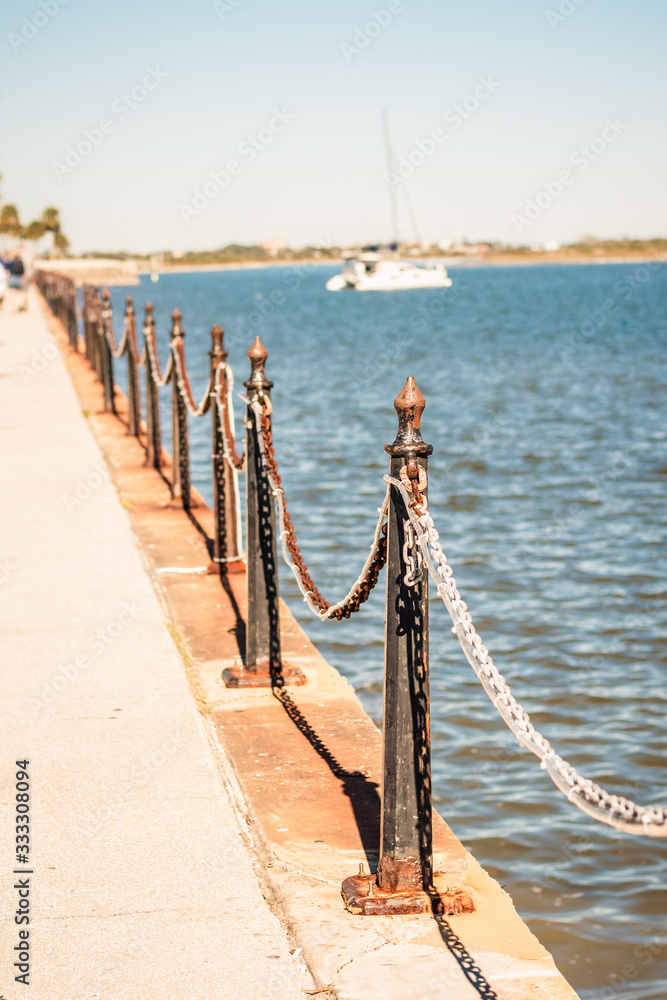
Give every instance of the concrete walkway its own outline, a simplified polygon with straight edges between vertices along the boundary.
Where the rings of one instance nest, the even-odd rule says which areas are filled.
[[[3,693],[0,852],[3,859],[0,959],[0,996],[8,1000],[29,995],[32,1000],[130,1000],[294,1000],[312,985],[263,896],[223,779],[225,765],[191,696],[183,663],[167,629],[164,612],[144,570],[127,518],[35,300],[28,313],[0,316],[0,503],[0,622],[3,653],[0,666]],[[14,923],[14,760],[30,759],[32,809],[30,989],[14,981],[18,928]]]

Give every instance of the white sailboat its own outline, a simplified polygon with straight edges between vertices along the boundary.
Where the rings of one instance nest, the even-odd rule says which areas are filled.
[[[386,257],[377,252],[368,252],[352,256],[344,261],[341,272],[328,280],[325,287],[332,291],[338,291],[348,288],[360,291],[386,291],[425,288],[450,287],[452,283],[443,264],[420,267],[393,257]]]
[[[395,185],[390,184],[390,199],[394,240],[389,252],[383,253],[379,247],[369,247],[356,254],[343,254],[344,260],[341,272],[331,277],[326,284],[326,288],[331,291],[350,289],[361,291],[384,291],[449,287],[452,283],[443,264],[439,263],[422,266],[401,260],[399,254],[399,224]],[[383,116],[384,133],[389,176],[395,176],[394,158],[390,138],[386,112]]]

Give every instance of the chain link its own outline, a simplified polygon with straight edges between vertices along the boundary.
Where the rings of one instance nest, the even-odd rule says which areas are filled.
[[[147,324],[144,328],[145,343],[150,357],[151,369],[152,377],[158,389],[168,384],[172,376],[173,368],[173,355],[170,350],[169,358],[164,372],[162,372],[156,348],[154,327]]]
[[[557,754],[546,738],[535,729],[528,714],[516,700],[476,630],[466,604],[459,593],[453,573],[440,544],[438,533],[423,497],[411,499],[402,482],[386,475],[384,481],[400,490],[430,574],[453,621],[453,631],[457,636],[465,655],[497,710],[518,741],[537,756],[554,783],[573,804],[597,820],[625,832],[656,837],[667,837],[667,809],[641,806],[624,797],[609,793],[594,782],[579,775],[574,767]]]

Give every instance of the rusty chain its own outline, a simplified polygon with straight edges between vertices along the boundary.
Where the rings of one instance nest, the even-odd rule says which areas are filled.
[[[237,471],[241,471],[245,465],[245,450],[240,456],[237,451],[234,432],[232,426],[232,416],[233,371],[227,363],[223,362],[216,367],[214,389],[223,443],[224,457]]]
[[[281,530],[280,534],[285,560],[292,570],[306,602],[313,612],[322,620],[341,620],[360,610],[361,605],[367,601],[378,580],[379,573],[386,563],[387,549],[386,540],[388,501],[388,494],[379,513],[379,518],[371,551],[360,576],[348,594],[342,601],[332,604],[325,599],[315,585],[301,554],[293,524],[285,503],[285,495],[275,453],[272,434],[270,405],[265,397],[261,403],[251,403],[255,417],[261,456],[270,484],[278,505]]]

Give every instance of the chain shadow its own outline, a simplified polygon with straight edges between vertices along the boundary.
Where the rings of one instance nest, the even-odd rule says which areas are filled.
[[[432,793],[430,747],[430,706],[428,656],[428,623],[427,582],[425,574],[411,586],[406,586],[403,564],[397,582],[396,610],[398,621],[397,633],[408,638],[407,647],[408,670],[410,681],[410,699],[414,738],[414,768],[417,796],[420,857],[424,879],[424,888],[430,899],[433,917],[443,942],[456,961],[467,980],[475,989],[482,1000],[500,1000],[462,942],[443,915],[445,904],[433,883],[432,850]],[[399,517],[397,526],[401,551],[405,541],[404,525]]]
[[[378,790],[378,784],[359,771],[351,771],[345,768],[313,728],[284,685],[284,678],[278,673],[272,685],[273,695],[280,704],[291,721],[329,768],[334,777],[341,782],[344,795],[349,798],[367,862],[370,870],[376,869],[379,853],[380,817],[380,798]]]
[[[438,910],[442,905],[440,894],[431,886],[428,891],[430,897],[434,920],[444,944],[455,959],[468,982],[473,986],[482,1000],[499,1000],[498,995],[488,982],[479,967],[449,923]]]

